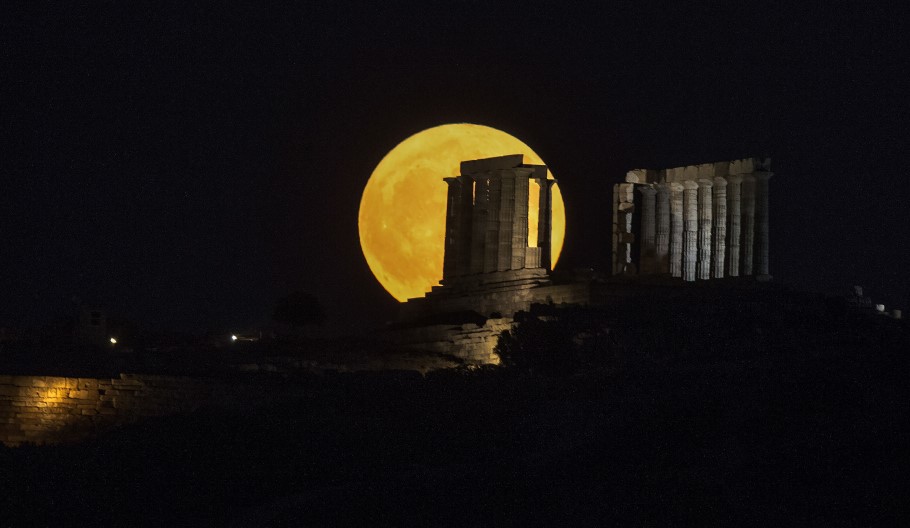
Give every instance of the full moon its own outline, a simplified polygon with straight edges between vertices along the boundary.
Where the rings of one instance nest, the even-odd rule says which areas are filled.
[[[525,143],[503,131],[481,125],[460,123],[443,125],[424,130],[407,138],[386,154],[373,171],[361,198],[358,222],[361,247],[370,269],[384,288],[399,301],[422,296],[442,278],[447,190],[443,178],[460,174],[460,161],[523,153],[525,164],[545,165],[542,159]],[[563,245],[565,233],[565,207],[557,184],[553,186],[552,219],[552,262],[555,266]],[[532,185],[529,207],[529,245],[536,246],[538,211],[536,186]]]

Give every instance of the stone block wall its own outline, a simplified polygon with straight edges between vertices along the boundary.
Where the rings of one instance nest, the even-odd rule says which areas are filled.
[[[45,376],[0,376],[0,443],[11,447],[26,442],[40,444],[76,441],[84,438],[95,432],[147,416],[156,416],[191,412],[211,402],[215,394],[224,392],[225,386],[210,380],[163,376],[122,374],[116,378],[76,378]]]

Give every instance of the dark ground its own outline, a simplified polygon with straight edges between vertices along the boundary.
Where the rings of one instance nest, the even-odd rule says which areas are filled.
[[[734,303],[716,303],[717,292],[691,289],[686,296],[657,303],[646,297],[630,301],[624,310],[567,310],[544,322],[534,319],[510,341],[513,368],[438,371],[425,377],[399,372],[303,376],[282,381],[301,388],[281,405],[246,413],[216,412],[148,420],[76,446],[0,448],[0,526],[83,526],[268,525],[277,526],[372,525],[518,526],[743,524],[837,526],[899,525],[906,504],[910,347],[906,322],[851,309],[844,302],[767,289],[741,294]],[[535,359],[534,351],[547,349],[566,361]]]

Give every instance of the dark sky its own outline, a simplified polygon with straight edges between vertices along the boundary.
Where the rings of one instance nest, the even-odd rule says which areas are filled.
[[[450,3],[306,3],[294,7],[184,3],[37,3],[0,17],[0,58],[3,92],[0,102],[0,279],[0,324],[33,324],[68,312],[74,296],[145,325],[199,329],[233,326],[263,318],[279,296],[297,288],[317,294],[333,320],[387,320],[396,304],[373,279],[360,252],[356,221],[360,194],[373,167],[397,142],[422,129],[449,122],[473,122],[506,130],[532,146],[557,174],[568,209],[568,235],[561,266],[610,268],[610,188],[632,167],[660,168],[752,156],[771,156],[772,272],[777,280],[807,289],[836,292],[860,283],[884,303],[910,309],[910,256],[908,148],[907,15],[879,2],[792,7],[791,2],[742,5],[690,3],[662,10],[637,1],[627,8],[554,2],[505,7],[489,1]]]

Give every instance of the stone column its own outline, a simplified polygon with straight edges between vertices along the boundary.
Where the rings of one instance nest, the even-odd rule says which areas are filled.
[[[753,275],[754,255],[754,245],[755,225],[754,221],[755,213],[755,177],[752,173],[743,175],[742,194],[742,229],[743,233],[742,256],[741,269],[742,267],[742,275],[749,276]]]
[[[727,191],[729,228],[727,234],[727,276],[736,277],[740,275],[741,223],[741,191],[742,175],[727,175],[728,186]]]
[[[540,247],[540,266],[548,271],[551,270],[551,251],[552,235],[551,231],[552,225],[552,187],[556,182],[556,180],[539,178],[538,180],[540,187],[538,221],[538,247]]]
[[[764,171],[754,173],[756,184],[755,190],[756,196],[756,231],[757,261],[758,265],[757,274],[760,278],[766,280],[770,278],[769,265],[769,180],[773,173]]]
[[[712,217],[713,213],[712,198],[712,194],[713,180],[701,179],[698,182],[698,258],[697,272],[699,280],[708,280],[711,276],[712,236]]]
[[[634,273],[631,257],[631,245],[634,240],[634,235],[632,231],[632,221],[635,208],[634,199],[634,185],[630,183],[614,184],[614,222],[613,245],[614,258],[613,263],[613,275]]]
[[[453,277],[457,274],[458,251],[461,240],[460,232],[461,222],[460,216],[462,211],[460,202],[462,197],[461,188],[462,182],[456,177],[443,178],[448,185],[447,192],[447,200],[445,230],[445,240],[443,270],[443,280]]]
[[[724,278],[724,269],[726,249],[726,230],[727,200],[726,193],[727,181],[721,177],[715,177],[713,188],[713,240],[712,245],[713,263],[712,276],[716,278]]]
[[[460,222],[456,270],[456,275],[465,275],[470,273],[471,264],[472,240],[472,231],[474,199],[474,181],[470,177],[464,176],[459,176],[458,179],[461,183],[459,187],[461,193],[460,204],[461,212],[458,216]]]
[[[682,274],[685,281],[694,281],[696,277],[696,266],[698,254],[698,235],[699,229],[698,206],[698,197],[697,195],[699,187],[695,181],[688,180],[683,182],[684,190],[684,223],[682,269]]]
[[[657,216],[656,239],[656,267],[655,272],[665,274],[670,272],[669,253],[670,227],[670,221],[671,215],[670,211],[669,186],[666,184],[656,184],[657,194]]]
[[[500,220],[502,185],[502,180],[499,173],[493,172],[489,178],[489,197],[488,204],[487,225],[485,234],[484,251],[483,272],[488,273],[498,270],[498,264]]]
[[[684,230],[683,198],[684,188],[679,182],[670,184],[671,195],[670,206],[671,212],[670,235],[670,274],[674,277],[682,277],[683,234]]]
[[[512,170],[504,170],[499,172],[500,192],[497,239],[498,239],[495,271],[506,271],[510,269],[512,260],[513,230],[514,222],[516,171]]]
[[[490,198],[490,180],[489,176],[477,175],[473,177],[475,184],[474,205],[472,215],[471,255],[469,273],[474,274],[482,273],[484,269],[484,254],[487,226],[488,207]]]
[[[510,269],[521,269],[525,267],[527,249],[528,247],[528,218],[529,186],[530,180],[527,174],[523,173],[516,175],[513,200],[514,204],[514,212],[512,220],[511,258]]]
[[[656,215],[655,200],[657,191],[651,185],[642,185],[637,187],[643,196],[642,205],[641,228],[641,233],[642,239],[640,257],[640,274],[652,274],[655,268],[656,246]]]

